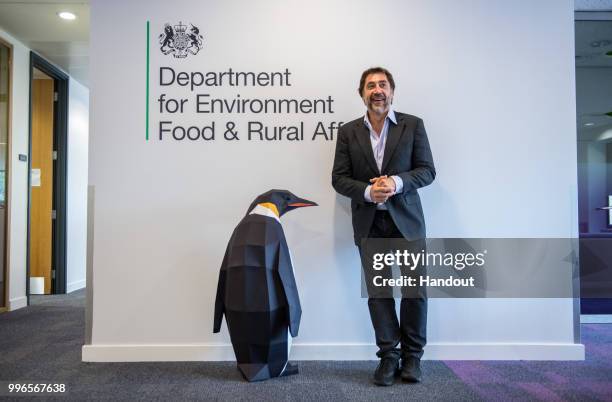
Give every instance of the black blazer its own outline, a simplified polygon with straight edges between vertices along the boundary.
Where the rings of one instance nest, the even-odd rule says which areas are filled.
[[[363,117],[342,125],[338,132],[332,178],[332,185],[337,192],[351,199],[352,216],[355,244],[360,245],[361,239],[368,237],[373,221],[377,204],[368,202],[364,198],[365,189],[369,184],[369,179],[382,175],[397,175],[403,180],[403,191],[389,198],[386,203],[389,212],[396,225],[405,238],[411,240],[425,238],[426,234],[423,212],[417,189],[430,184],[434,179],[436,174],[431,151],[422,119],[412,115],[395,112],[397,124],[390,123],[385,148],[382,171],[378,170],[371,146],[370,133],[364,122]]]

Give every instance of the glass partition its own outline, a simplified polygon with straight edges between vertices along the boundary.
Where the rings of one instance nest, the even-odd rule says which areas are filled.
[[[612,314],[612,300],[605,294],[612,289],[612,201],[612,20],[577,20],[575,27],[576,63],[576,74],[578,177],[578,202],[580,247],[581,313],[586,314]]]

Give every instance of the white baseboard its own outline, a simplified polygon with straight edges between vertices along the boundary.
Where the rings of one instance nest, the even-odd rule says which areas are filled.
[[[428,344],[423,359],[430,360],[554,360],[558,361],[575,360],[584,360],[585,356],[584,345],[580,344]],[[176,345],[99,345],[84,345],[82,349],[82,360],[88,362],[134,362],[157,361],[229,361],[236,360],[231,344],[198,344]],[[291,360],[376,360],[376,346],[371,344],[293,344],[291,352]]]
[[[75,281],[67,284],[67,286],[66,293],[70,293],[72,292],[86,287],[86,281],[84,278],[83,280]]]
[[[27,306],[27,297],[25,296],[20,296],[22,297],[12,298],[14,299],[9,299],[8,308],[9,311],[13,311]]]

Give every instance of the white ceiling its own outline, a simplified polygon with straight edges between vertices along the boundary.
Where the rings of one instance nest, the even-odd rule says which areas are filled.
[[[0,27],[8,32],[27,46],[62,68],[75,79],[84,85],[88,87],[89,43],[90,8],[88,0],[84,1],[67,0],[63,1],[40,0],[34,1],[22,0],[12,1],[0,0]],[[61,11],[71,11],[77,16],[77,20],[69,21],[60,19],[56,14]]]

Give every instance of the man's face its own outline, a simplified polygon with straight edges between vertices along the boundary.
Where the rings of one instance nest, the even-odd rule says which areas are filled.
[[[387,79],[386,74],[382,73],[374,73],[367,76],[366,79],[362,95],[364,103],[369,111],[380,115],[388,112],[393,100],[393,91]]]

